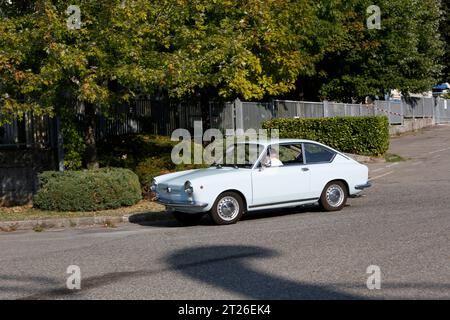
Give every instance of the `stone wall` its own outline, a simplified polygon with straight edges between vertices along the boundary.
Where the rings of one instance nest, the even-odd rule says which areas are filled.
[[[418,118],[414,119],[404,119],[404,124],[402,125],[391,125],[389,129],[389,132],[391,136],[393,136],[404,133],[409,132],[411,132],[419,130],[423,128],[431,126],[435,124],[435,122],[433,118]]]

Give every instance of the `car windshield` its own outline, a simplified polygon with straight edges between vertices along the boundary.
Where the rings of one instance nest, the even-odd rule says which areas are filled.
[[[242,168],[252,168],[254,164],[257,160],[264,148],[262,145],[254,143],[237,143],[226,149],[224,156],[214,164],[224,166],[230,166]]]

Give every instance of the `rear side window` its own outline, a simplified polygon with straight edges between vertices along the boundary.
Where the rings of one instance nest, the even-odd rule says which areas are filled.
[[[334,152],[329,149],[319,145],[310,143],[305,143],[304,146],[306,162],[308,164],[310,164],[328,162],[332,161],[335,155],[335,152]]]

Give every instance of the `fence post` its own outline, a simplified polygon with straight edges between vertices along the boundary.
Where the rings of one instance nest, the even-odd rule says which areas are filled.
[[[242,101],[238,98],[236,98],[235,102],[234,100],[235,118],[235,129],[236,135],[243,135],[244,131],[244,127],[243,110],[243,106]]]
[[[401,123],[403,126],[404,122],[404,114],[405,116],[404,108],[403,99],[401,96],[400,101],[400,108],[401,112],[400,110],[401,116]]]
[[[300,103],[298,100],[296,103],[296,115],[297,117],[301,117],[301,110]]]
[[[423,97],[421,98],[422,104],[422,118],[425,118],[425,111],[424,113],[425,109],[425,98]]]
[[[33,133],[31,129],[32,127],[32,120],[33,120],[28,112],[25,112],[24,115],[25,131],[25,138],[26,146],[29,147],[32,145],[33,141],[32,142],[33,136],[32,138]],[[15,119],[14,122],[16,122],[17,123]],[[16,137],[19,135],[15,135]]]
[[[389,122],[391,125],[391,107],[390,100],[388,100],[387,102],[387,106],[388,116]]]
[[[212,110],[212,105],[211,107],[212,101],[208,101],[208,116],[209,124],[209,128],[212,128],[213,127]]]
[[[278,100],[274,100],[272,97],[270,100],[270,104],[271,108],[272,118],[278,118]]]
[[[329,115],[328,105],[328,101],[325,100],[322,102],[323,106],[323,115],[324,117],[328,117]]]
[[[433,118],[432,123],[435,124],[436,124],[435,111],[437,99],[437,97],[432,97],[433,101],[432,106],[431,112],[432,110],[432,120]]]
[[[359,116],[362,116],[362,103],[360,103],[359,106]]]

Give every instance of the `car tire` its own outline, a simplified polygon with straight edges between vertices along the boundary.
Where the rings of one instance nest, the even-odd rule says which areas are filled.
[[[348,191],[346,186],[344,182],[338,181],[330,181],[325,187],[322,193],[320,198],[319,203],[322,209],[326,211],[338,211],[342,209],[346,204],[348,196]]]
[[[220,225],[226,225],[233,224],[240,220],[244,212],[244,202],[241,196],[235,192],[224,192],[218,196],[211,210],[210,211],[210,215],[215,224]]]
[[[182,224],[186,226],[193,226],[198,224],[198,223],[205,214],[206,213],[188,213],[176,211],[172,212],[172,213],[175,219]]]

